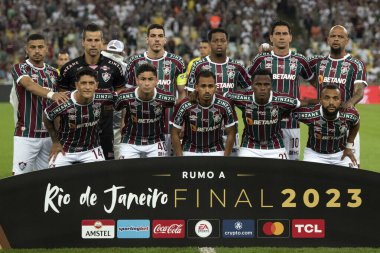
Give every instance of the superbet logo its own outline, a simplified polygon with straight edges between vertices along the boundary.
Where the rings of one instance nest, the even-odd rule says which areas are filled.
[[[184,238],[185,236],[185,221],[183,220],[153,220],[153,238]]]
[[[295,238],[324,238],[325,236],[325,220],[323,219],[296,219],[292,220],[292,237]]]

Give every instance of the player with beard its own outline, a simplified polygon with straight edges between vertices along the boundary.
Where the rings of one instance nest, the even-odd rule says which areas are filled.
[[[270,40],[273,45],[273,51],[260,53],[254,58],[251,66],[247,69],[251,76],[257,69],[267,69],[271,71],[273,75],[272,88],[275,93],[295,98],[300,98],[300,77],[307,80],[313,79],[313,74],[308,63],[306,58],[302,55],[290,50],[290,44],[292,40],[292,32],[289,24],[284,21],[277,21],[272,24],[270,31]],[[300,146],[300,132],[299,123],[290,115],[289,117],[283,119],[282,124],[285,148],[288,151],[290,160],[299,160]]]
[[[298,99],[285,96],[272,92],[272,73],[266,69],[258,69],[252,76],[252,91],[239,92],[233,93],[226,93],[225,96],[233,101],[235,106],[242,110],[243,121],[245,127],[243,133],[241,146],[237,156],[283,159],[288,159],[288,155],[284,145],[281,129],[281,119],[289,114],[291,110],[298,108],[301,104]]]
[[[338,87],[334,85],[327,85],[322,88],[320,99],[320,104],[308,107],[301,107],[295,110],[293,114],[298,120],[308,126],[308,141],[304,153],[304,161],[315,162],[351,167],[357,167],[358,164],[353,152],[354,140],[359,130],[360,120],[358,112],[353,108],[341,108],[342,102],[341,93]]]
[[[125,75],[127,80],[127,85],[131,87],[136,85],[136,77],[137,69],[142,65],[148,63],[156,67],[158,81],[157,88],[169,92],[176,97],[178,102],[186,96],[185,83],[180,80],[184,78],[179,75],[185,72],[185,65],[182,57],[166,51],[164,47],[167,41],[165,35],[165,31],[163,26],[158,24],[151,24],[147,30],[146,42],[148,47],[146,52],[138,55],[132,56],[128,59]],[[172,108],[167,108],[165,112],[165,128],[164,130],[166,142],[166,147],[168,151],[168,155],[172,155],[171,148],[170,126],[169,121],[174,109]]]
[[[31,34],[27,39],[25,50],[28,58],[25,62],[13,65],[12,74],[14,82],[13,84],[17,97],[16,106],[17,104],[17,118],[14,136],[13,169],[13,174],[16,175],[48,168],[48,159],[50,148],[52,145],[48,132],[43,122],[43,111],[48,104],[48,99],[60,102],[67,101],[67,96],[58,92],[54,92],[58,75],[57,70],[49,65],[45,64],[44,61],[47,54],[47,45],[44,36],[37,34]]]
[[[342,107],[347,109],[352,108],[363,98],[364,90],[367,85],[366,78],[366,69],[363,62],[351,56],[345,49],[348,43],[349,39],[347,30],[343,26],[337,25],[332,27],[327,40],[330,47],[330,54],[327,56],[316,56],[309,58],[309,63],[314,73],[318,78],[316,78],[316,82],[312,84],[316,87],[318,95],[317,99],[320,98],[323,87],[332,83],[336,84],[339,88],[342,98]],[[355,140],[354,152],[359,165],[360,163],[360,139],[358,134]]]
[[[171,121],[173,125],[172,132],[172,138],[174,151],[176,156],[230,156],[234,142],[236,132],[235,127],[236,115],[230,100],[217,93],[216,84],[215,85],[216,78],[213,72],[205,70],[199,73],[196,78],[195,91],[187,98],[183,100],[176,107],[173,115]],[[223,143],[222,134],[224,125],[227,136],[225,146]],[[184,124],[184,135],[182,145],[179,136],[183,126]]]

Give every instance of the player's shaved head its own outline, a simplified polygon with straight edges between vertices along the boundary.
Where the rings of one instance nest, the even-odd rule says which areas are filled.
[[[347,29],[343,26],[339,25],[336,25],[331,28],[329,33],[330,33],[334,30],[336,29],[340,29],[343,30],[347,37],[348,37],[348,33]]]

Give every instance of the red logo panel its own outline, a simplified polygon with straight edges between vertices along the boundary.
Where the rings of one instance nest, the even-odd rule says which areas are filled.
[[[292,222],[292,237],[295,238],[324,238],[325,236],[325,220],[323,219],[293,219]]]
[[[153,220],[152,231],[153,235],[151,236],[154,238],[184,238],[185,236],[185,221],[183,220]]]

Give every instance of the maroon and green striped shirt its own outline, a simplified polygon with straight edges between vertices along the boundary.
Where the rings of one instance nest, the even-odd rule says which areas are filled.
[[[226,62],[222,63],[215,63],[207,56],[200,60],[195,62],[192,67],[187,81],[187,88],[189,91],[193,91],[195,87],[196,78],[199,73],[204,70],[208,70],[214,73],[216,77],[216,84],[217,90],[219,94],[223,94],[226,92],[232,92],[236,91],[240,89],[246,89],[250,87],[251,82],[247,72],[243,65],[236,61],[227,57]]]
[[[300,107],[293,112],[294,117],[308,126],[308,138],[307,147],[319,153],[326,154],[336,153],[345,149],[345,146],[347,142],[347,134],[350,129],[359,122],[359,115],[356,109],[353,108],[345,110],[343,109],[339,110],[337,117],[333,120],[328,120],[323,117],[322,105],[318,104],[310,107]]]
[[[226,97],[230,98],[238,108],[242,110],[242,116],[245,127],[243,133],[241,146],[244,147],[254,149],[278,149],[284,147],[283,138],[281,128],[281,119],[290,113],[290,111],[300,106],[300,101],[294,98],[271,93],[268,103],[264,105],[257,104],[252,91],[248,91],[246,92],[226,93]]]
[[[271,71],[273,75],[272,88],[273,92],[283,95],[300,99],[300,77],[306,80],[311,80],[313,77],[313,73],[306,58],[302,55],[292,51],[290,51],[288,55],[282,57],[275,55],[273,51],[269,52],[264,52],[257,55],[254,59],[251,66],[248,68],[248,72],[251,76],[257,69],[267,69]],[[299,128],[299,123],[295,120],[291,116],[283,119],[282,126],[284,128]]]
[[[13,65],[12,74],[13,80],[18,100],[17,119],[14,135],[17,136],[33,138],[43,138],[50,137],[43,123],[43,113],[48,103],[48,99],[37,96],[26,90],[19,82],[23,76],[28,76],[36,83],[44,88],[54,91],[56,88],[56,82],[58,78],[57,70],[49,65],[44,64],[44,67],[40,68],[34,66],[27,60],[23,63]]]
[[[308,59],[310,66],[314,74],[317,75],[318,79],[316,84],[317,88],[318,98],[320,98],[321,91],[325,85],[334,84],[338,86],[340,90],[343,101],[347,101],[353,96],[354,90],[354,85],[357,83],[363,83],[367,86],[366,77],[366,71],[365,64],[361,61],[353,57],[349,54],[340,59],[334,59],[329,56],[325,57],[321,56],[315,56]]]
[[[122,138],[121,143],[125,143],[137,145],[150,145],[165,140],[164,135],[165,109],[173,107],[175,103],[175,97],[169,92],[156,88],[152,100],[146,101],[139,99],[137,92],[138,90],[138,86],[137,88],[133,88],[123,91],[119,94],[115,104],[116,110],[121,110],[126,107],[125,124],[122,130]]]
[[[223,129],[235,125],[236,115],[230,100],[218,94],[215,94],[212,103],[209,107],[202,107],[201,105],[192,103],[186,98],[176,105],[174,114],[173,115],[171,121],[174,127],[179,128],[184,124],[184,135],[182,143],[184,151],[200,153],[204,153],[220,151],[224,151],[224,146],[222,138]]]
[[[136,85],[136,71],[140,65],[148,63],[154,65],[157,69],[157,75],[158,81],[157,88],[168,92],[177,98],[177,79],[178,75],[186,72],[185,65],[183,59],[179,56],[165,51],[164,55],[158,59],[152,59],[147,56],[147,52],[137,55],[130,57],[127,62],[126,72],[125,74],[127,82],[127,86],[131,87]],[[169,123],[171,116],[174,111],[174,107],[169,107],[165,112],[166,116],[165,127],[164,131],[166,134],[170,132],[171,127]]]
[[[52,121],[56,117],[60,116],[60,126],[58,132],[59,140],[65,152],[72,153],[90,150],[100,146],[99,133],[99,129],[98,124],[100,119],[101,109],[102,105],[112,105],[116,97],[116,93],[112,93],[107,89],[99,89],[95,92],[93,101],[86,105],[78,104],[74,96],[74,93],[79,91],[66,92],[70,99],[64,103],[59,103],[55,102],[48,106],[45,111],[48,119]]]

